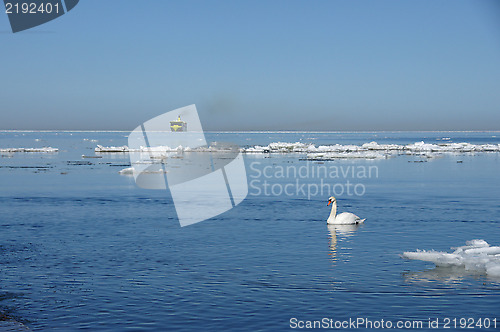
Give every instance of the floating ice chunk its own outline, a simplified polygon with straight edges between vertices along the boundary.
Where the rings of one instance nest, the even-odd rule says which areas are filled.
[[[269,143],[269,150],[275,152],[302,152],[307,151],[307,149],[308,145],[299,142],[291,143],[279,142]]]
[[[435,152],[437,151],[441,151],[441,149],[438,145],[434,144],[429,144],[422,141],[420,142],[418,142],[411,144],[405,146],[405,149],[412,151],[431,151]]]
[[[168,152],[174,152],[191,151],[191,148],[187,147],[185,148],[181,146],[175,147],[161,146],[147,147],[141,146],[137,149],[131,149],[127,146],[120,146],[118,147],[114,146],[104,147],[106,146],[97,145],[94,152],[104,152],[108,153],[125,152],[141,152],[155,154],[163,153]],[[197,148],[192,150],[201,151],[210,151],[209,147],[204,149],[202,148]]]
[[[476,248],[487,248],[490,246],[489,245],[485,240],[479,239],[481,240],[476,239],[474,240],[466,241],[466,245],[464,246],[459,247],[455,248],[451,248],[451,249],[455,249],[455,252],[453,253],[460,253],[466,250]]]
[[[462,251],[466,254],[480,254],[495,255],[500,254],[500,247],[478,247],[480,248],[475,248],[467,249],[464,251]]]
[[[262,153],[269,152],[269,150],[268,148],[266,152],[266,147],[257,145],[256,146],[247,148],[242,150],[242,152],[249,153]]]
[[[437,266],[453,266],[462,267],[470,271],[481,272],[479,273],[486,272],[487,275],[496,277],[500,276],[500,246],[490,246],[485,240],[472,240],[466,242],[466,245],[461,247],[456,248],[454,252],[450,253],[435,251],[418,250],[414,252],[404,252],[402,257],[409,259],[433,262]]]
[[[486,271],[488,275],[496,277],[500,277],[500,264],[496,263],[487,263],[486,266]],[[499,258],[500,260],[500,257]]]
[[[127,146],[115,147],[116,146],[105,147],[101,145],[97,145],[96,149],[95,147],[95,152],[129,152],[129,148]]]
[[[422,250],[418,250],[415,252],[404,252],[403,257],[408,259],[426,261],[435,263],[438,266],[449,266],[454,265],[458,266],[462,264],[459,255],[455,254],[442,252],[438,252],[433,250],[429,251]]]
[[[119,174],[122,175],[133,175],[134,169],[133,167],[128,167],[130,168],[126,168],[119,171]]]
[[[323,145],[317,146],[309,143],[293,142],[273,142],[265,146],[257,145],[239,149],[244,153],[300,153],[304,154],[313,153],[350,153],[359,152],[359,155],[354,154],[347,157],[374,158],[384,158],[390,155],[396,155],[400,154],[409,155],[424,155],[430,158],[445,153],[497,152],[500,152],[500,144],[489,144],[477,145],[465,142],[459,143],[444,143],[436,144],[426,143],[423,141],[405,145],[391,144],[380,144],[374,141],[358,145],[343,145],[339,144]],[[163,146],[145,147],[142,146],[137,149],[131,149],[126,146],[112,146],[106,147],[98,144],[94,152],[142,152],[155,153],[178,152],[208,152],[219,151],[222,149],[217,146],[205,146],[194,148],[180,146],[176,147]],[[362,152],[378,152],[382,155],[370,154],[363,155]]]
[[[466,241],[466,246],[471,247],[489,247],[489,245],[485,240],[479,239],[473,239],[475,240]]]
[[[54,153],[59,151],[59,149],[50,147],[44,147],[40,148],[4,148],[0,149],[0,152],[7,152],[12,153],[10,152],[30,153]]]
[[[459,143],[449,143],[433,144],[422,141],[407,145],[389,144],[381,144],[373,141],[359,145],[345,145],[337,144],[316,146],[313,144],[309,144],[297,142],[293,143],[279,142],[273,142],[266,146],[262,146],[258,145],[241,149],[245,153],[308,153],[331,152],[350,152],[379,151],[388,154],[420,155],[424,153],[429,157],[443,153],[458,153],[481,152],[500,152],[500,144],[489,144],[477,145],[465,142]]]
[[[317,150],[319,151],[326,152],[349,152],[364,151],[365,149],[355,145],[344,145],[336,144],[334,145],[327,145],[319,146]],[[312,149],[308,150],[311,151],[315,151]]]
[[[485,144],[481,146],[482,151],[489,152],[491,152],[500,151],[500,143],[499,145],[489,144]]]
[[[403,150],[404,146],[399,145],[395,144],[378,144],[377,142],[371,141],[373,142],[362,144],[362,148],[369,150],[391,151]]]

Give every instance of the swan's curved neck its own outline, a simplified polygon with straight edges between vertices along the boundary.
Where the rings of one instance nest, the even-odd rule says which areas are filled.
[[[331,210],[331,211],[330,215],[328,219],[330,219],[334,220],[336,216],[337,210],[337,206],[336,202],[334,202],[330,205],[332,205]]]

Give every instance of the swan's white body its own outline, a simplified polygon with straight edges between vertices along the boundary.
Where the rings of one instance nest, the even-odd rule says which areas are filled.
[[[356,224],[364,222],[367,219],[362,219],[353,213],[345,212],[337,215],[337,205],[336,200],[334,197],[330,197],[329,202],[328,204],[332,204],[331,212],[329,217],[327,220],[327,224],[339,225]]]

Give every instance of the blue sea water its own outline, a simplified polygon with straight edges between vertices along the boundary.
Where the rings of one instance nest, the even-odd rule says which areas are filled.
[[[0,148],[49,146],[60,148],[58,153],[0,153],[0,311],[36,331],[69,331],[83,329],[102,331],[140,330],[145,331],[277,331],[290,329],[292,318],[305,322],[326,318],[341,321],[360,318],[373,321],[422,321],[425,331],[429,320],[440,320],[440,328],[446,318],[488,319],[500,326],[500,280],[477,270],[437,268],[431,263],[404,260],[399,256],[405,251],[420,249],[447,251],[473,239],[483,239],[493,245],[500,245],[500,153],[446,154],[424,160],[416,156],[401,156],[380,160],[340,160],[311,163],[294,154],[244,155],[250,184],[248,197],[235,208],[204,222],[180,228],[169,191],[139,189],[131,177],[119,175],[117,171],[130,166],[126,153],[104,154],[102,158],[83,159],[81,155],[94,156],[95,145],[118,146],[127,144],[127,132],[0,132]],[[230,141],[243,146],[266,145],[272,142],[309,142],[315,144],[362,144],[368,142],[407,144],[423,140],[427,143],[466,142],[477,144],[500,144],[500,132],[388,132],[366,133],[263,132],[259,133],[207,133],[208,141]],[[336,193],[340,212],[350,211],[368,220],[356,229],[337,229],[325,223],[331,209],[325,205],[330,193],[278,192],[286,184],[317,187],[322,179],[311,175],[294,178],[275,174],[281,168],[317,167],[321,165],[346,170],[374,167],[378,171],[369,177],[351,173],[339,178],[327,177],[328,183],[344,185],[346,181],[363,186],[363,194]],[[263,185],[265,179],[277,190],[265,194]],[[266,167],[271,173],[270,177],[257,176]]]

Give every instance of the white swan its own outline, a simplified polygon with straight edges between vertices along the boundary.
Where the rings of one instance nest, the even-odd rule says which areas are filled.
[[[330,197],[328,201],[327,206],[331,204],[332,204],[331,212],[329,218],[327,219],[327,223],[330,224],[356,224],[364,222],[367,219],[362,219],[356,215],[352,213],[346,212],[337,215],[337,207],[336,198],[332,196],[333,197]]]

